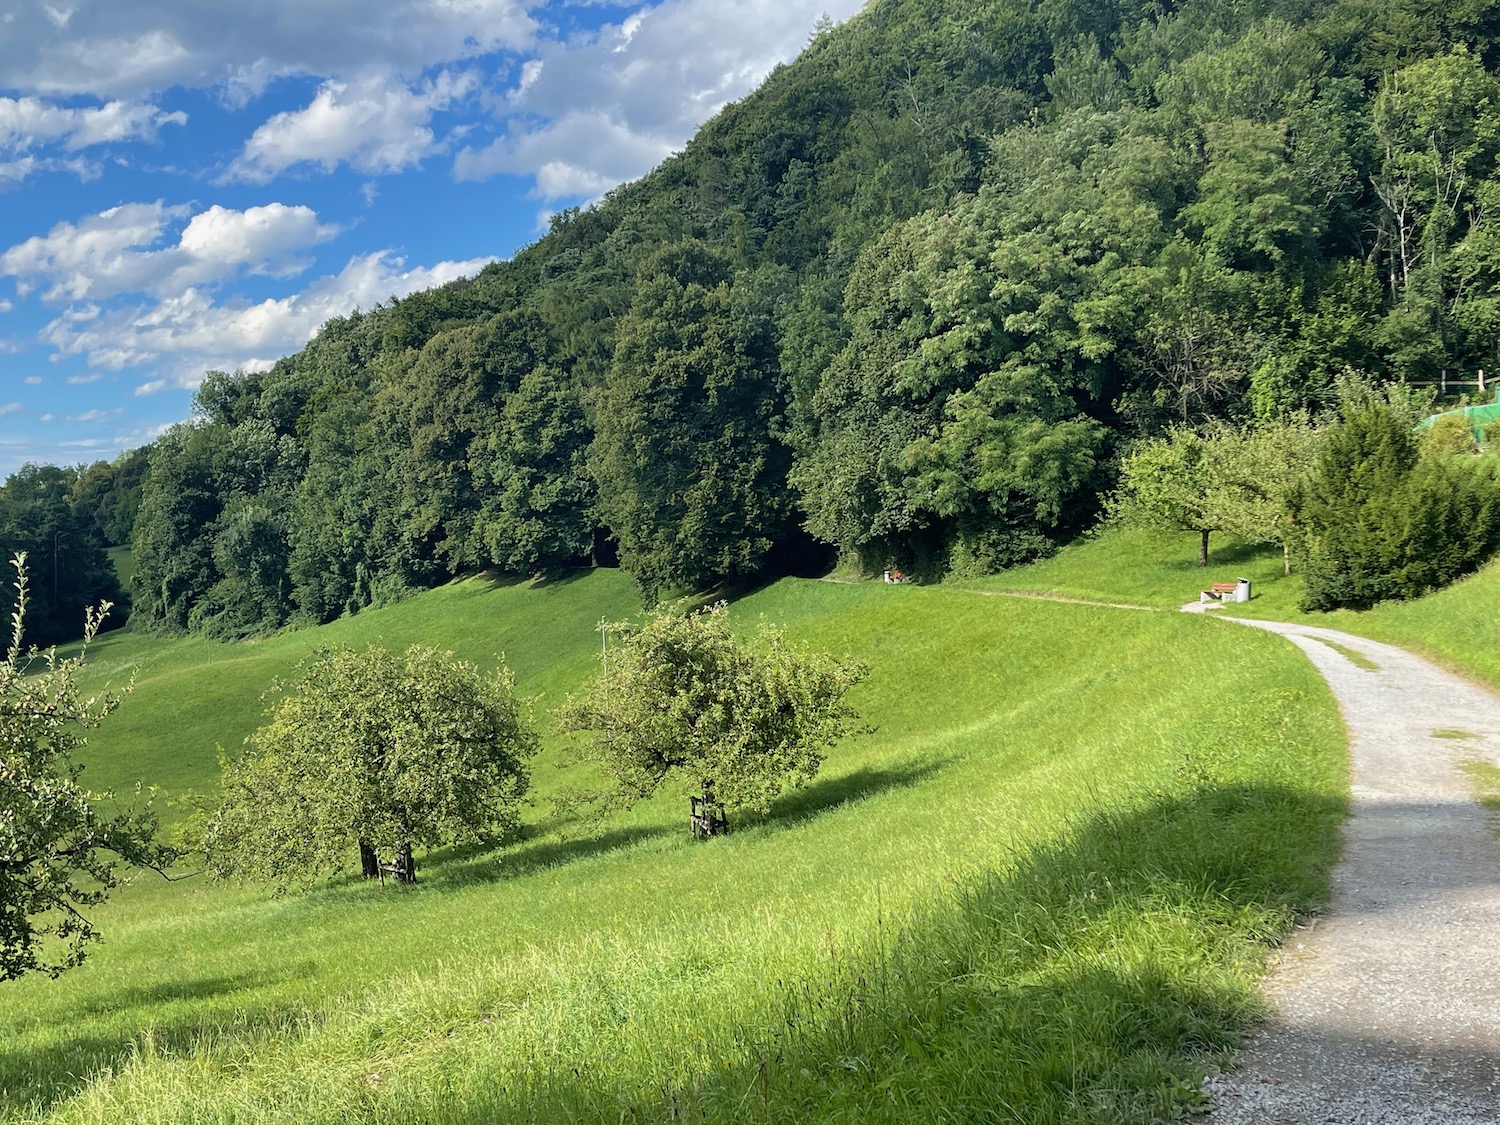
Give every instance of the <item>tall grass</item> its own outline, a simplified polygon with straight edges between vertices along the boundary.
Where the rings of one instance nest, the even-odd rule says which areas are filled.
[[[722,840],[690,843],[683,801],[670,794],[595,828],[553,816],[545,798],[569,779],[553,745],[540,763],[529,838],[506,851],[429,856],[417,887],[386,892],[346,879],[286,898],[235,885],[137,883],[100,914],[108,940],[88,966],[57,981],[27,980],[0,990],[0,1119],[82,1122],[863,1121],[1151,1122],[1193,1104],[1201,1060],[1231,1045],[1257,1010],[1255,982],[1269,943],[1324,896],[1343,804],[1342,736],[1330,698],[1307,664],[1273,638],[1181,617],[985,598],[964,591],[784,581],[737,604],[737,621],[763,615],[817,646],[862,656],[873,668],[857,702],[875,731],[838,748],[818,780]],[[599,616],[627,612],[630,595],[616,575],[598,574],[549,590],[455,587],[337,626],[316,639],[422,636],[475,656],[505,648],[525,690],[553,699],[589,672]],[[131,653],[150,662],[122,713],[230,678],[249,694],[315,638],[294,635],[235,650],[124,638],[101,656],[118,670]],[[230,744],[255,707],[231,708],[225,696],[213,721],[183,708],[197,735],[152,752],[150,724],[115,728],[96,748],[96,771],[126,778],[150,757],[154,780],[185,788],[208,776],[213,740]]]

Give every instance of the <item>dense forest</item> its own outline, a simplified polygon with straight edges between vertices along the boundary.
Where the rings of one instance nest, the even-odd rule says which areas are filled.
[[[522,574],[618,558],[650,602],[670,591],[845,563],[871,573],[893,565],[925,576],[987,572],[1041,556],[1094,521],[1129,444],[1179,425],[1270,423],[1325,404],[1345,371],[1413,383],[1500,369],[1500,80],[1500,10],[1479,0],[875,0],[846,26],[821,26],[800,57],[704,126],[679,155],[593,206],[558,214],[544,238],[473,278],[331,321],[306,347],[263,373],[209,373],[196,398],[196,415],[137,455],[74,473],[75,512],[100,542],[119,542],[133,510],[133,620],[141,627],[243,636],[299,621],[324,621],[482,567]]]

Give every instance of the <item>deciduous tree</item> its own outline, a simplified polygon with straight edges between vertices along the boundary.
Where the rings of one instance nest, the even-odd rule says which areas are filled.
[[[84,910],[102,902],[120,881],[120,862],[159,866],[171,858],[168,851],[154,842],[156,823],[149,805],[130,812],[112,809],[111,794],[94,794],[81,782],[84,736],[117,706],[117,696],[84,694],[76,683],[85,655],[64,658],[22,647],[27,595],[25,555],[15,561],[17,604],[11,619],[10,644],[0,665],[0,981],[39,971],[54,976],[81,963],[98,932]],[[87,613],[84,627],[85,649],[110,606],[106,603]]]
[[[376,854],[392,854],[398,879],[414,881],[413,846],[497,841],[516,830],[518,808],[529,786],[529,761],[538,748],[537,738],[507,670],[484,676],[476,667],[432,648],[414,646],[400,656],[374,646],[366,650],[335,649],[315,658],[295,688],[272,708],[268,722],[248,737],[249,752],[224,766],[222,802],[206,830],[206,847],[213,872],[285,884],[338,870],[359,850],[364,875],[377,875]]]
[[[800,786],[815,776],[827,749],[849,732],[856,716],[845,695],[865,674],[861,664],[815,652],[789,641],[779,630],[763,625],[754,641],[742,640],[731,631],[726,605],[720,604],[684,617],[668,610],[657,612],[616,651],[609,653],[602,673],[582,696],[570,699],[560,711],[565,730],[591,732],[577,751],[579,758],[597,763],[614,785],[605,797],[626,804],[650,796],[665,782],[676,780],[711,807],[764,809],[788,786]]]

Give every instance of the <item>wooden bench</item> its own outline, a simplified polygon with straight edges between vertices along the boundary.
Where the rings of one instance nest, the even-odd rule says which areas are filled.
[[[1236,582],[1215,582],[1209,588],[1202,591],[1202,601],[1224,601],[1228,596],[1237,594],[1240,585]]]

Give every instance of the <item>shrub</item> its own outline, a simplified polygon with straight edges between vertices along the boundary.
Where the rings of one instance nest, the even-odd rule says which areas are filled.
[[[1492,461],[1421,452],[1420,443],[1398,411],[1378,404],[1361,409],[1333,428],[1311,479],[1293,495],[1292,506],[1306,572],[1305,610],[1324,611],[1340,607],[1366,608],[1382,600],[1414,597],[1444,585],[1481,565],[1500,545],[1500,488]]]

